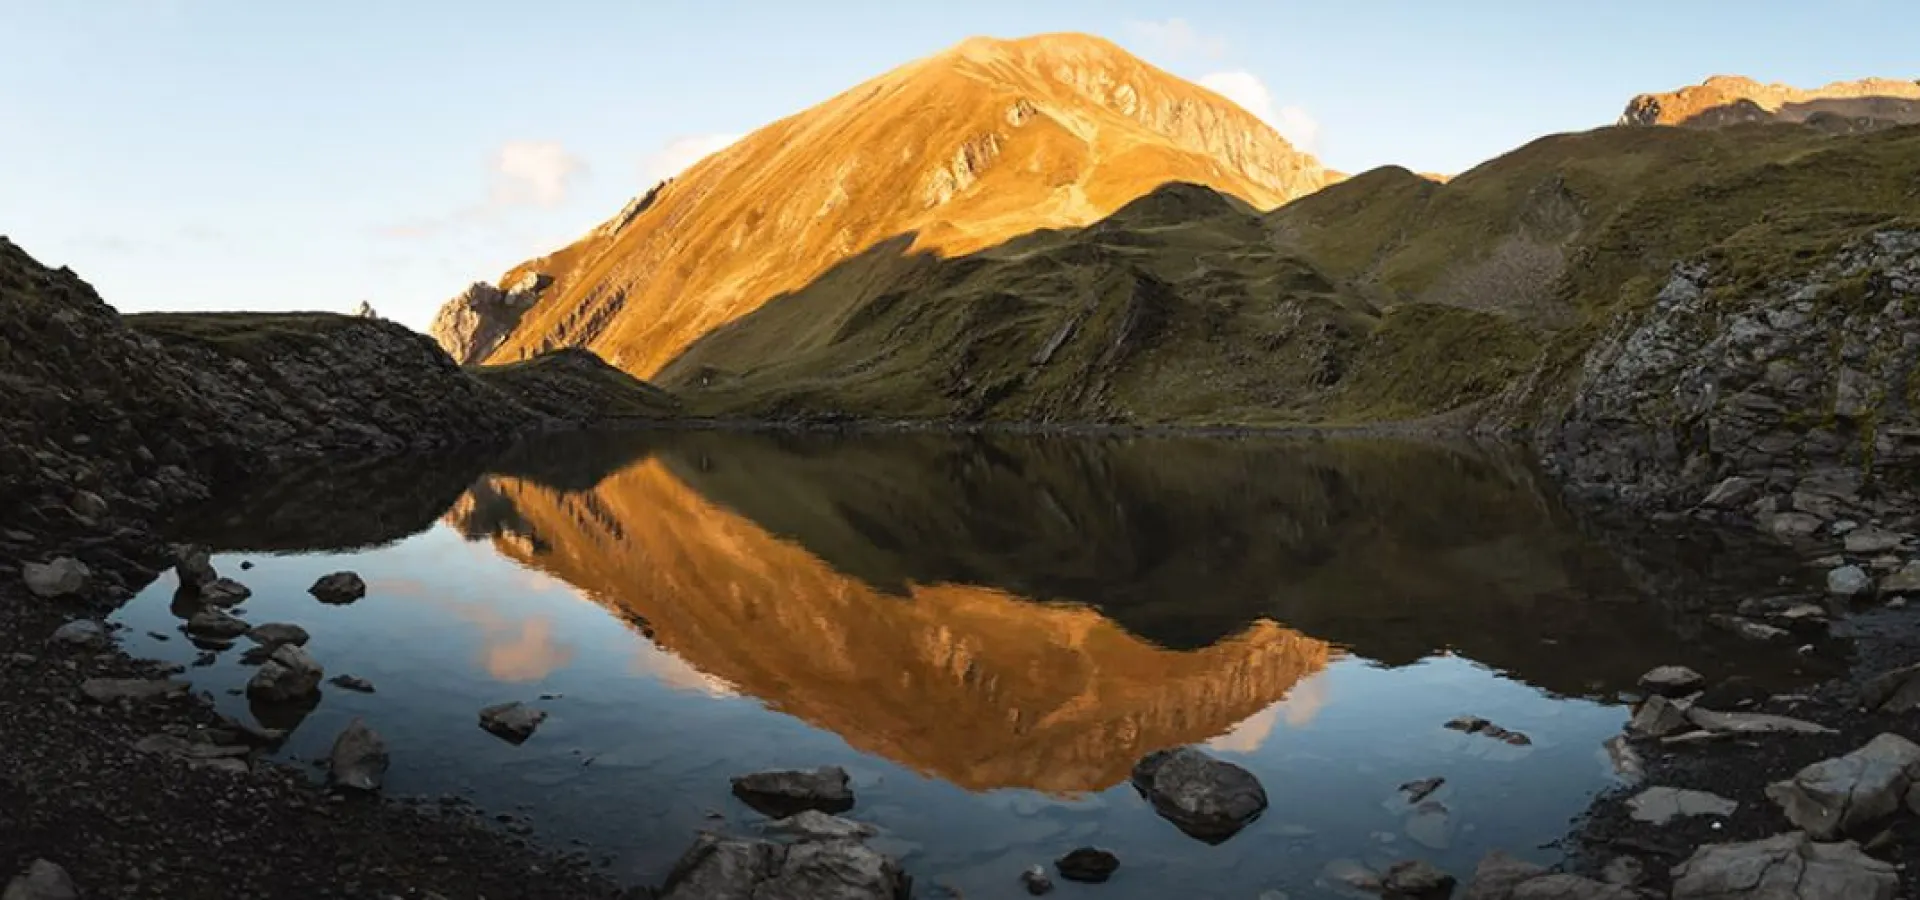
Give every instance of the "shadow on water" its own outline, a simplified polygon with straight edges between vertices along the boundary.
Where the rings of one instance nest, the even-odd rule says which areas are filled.
[[[1227,842],[1241,880],[1298,884],[1300,860],[1275,859],[1262,842],[1297,840],[1304,816],[1328,849],[1358,856],[1393,819],[1375,804],[1402,780],[1445,774],[1483,830],[1451,834],[1462,865],[1484,849],[1535,845],[1605,783],[1593,753],[1623,715],[1615,704],[1646,668],[1674,662],[1790,683],[1800,662],[1791,651],[1747,645],[1701,625],[1710,592],[1768,589],[1783,572],[1710,536],[1603,528],[1569,512],[1519,461],[1453,446],[1343,439],[650,432],[543,439],[493,457],[307,472],[224,499],[182,523],[178,536],[232,551],[332,551],[337,555],[265,559],[249,574],[258,614],[307,623],[328,670],[375,676],[378,696],[326,696],[291,748],[317,754],[347,715],[371,716],[427,790],[447,790],[445,779],[516,772],[539,788],[528,800],[591,839],[610,822],[649,838],[628,862],[652,879],[725,790],[724,775],[761,767],[840,761],[862,778],[861,816],[918,841],[911,863],[973,887],[990,885],[1068,833],[1122,847],[1141,891],[1179,885],[1187,852],[1133,813],[1124,784],[1133,761],[1154,749],[1202,742],[1253,767],[1286,816]],[[474,733],[471,708],[546,691],[557,716],[528,747],[507,748]],[[348,566],[368,574],[369,598],[351,607],[321,608],[297,594],[319,573]],[[1439,727],[1463,712],[1501,717],[1540,739],[1531,750],[1487,746]],[[192,614],[142,594],[124,615],[137,632]],[[224,658],[204,677],[241,683],[250,671]]]

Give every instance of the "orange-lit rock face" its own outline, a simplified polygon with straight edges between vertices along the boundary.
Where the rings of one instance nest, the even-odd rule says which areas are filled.
[[[1154,647],[1086,607],[1032,602],[991,589],[956,585],[914,586],[906,596],[889,596],[832,569],[809,553],[689,490],[656,460],[615,473],[589,492],[564,493],[522,480],[493,476],[475,489],[492,510],[511,504],[520,527],[499,530],[498,551],[572,583],[615,612],[643,616],[657,641],[702,672],[873,753],[970,789],[1020,787],[1060,793],[1100,790],[1124,780],[1134,760],[1150,750],[1217,738],[1255,744],[1265,735],[1260,719],[1235,732],[1234,726],[1266,709],[1336,655],[1329,645],[1265,621],[1204,649],[1181,652]],[[482,503],[457,505],[453,519]],[[1310,715],[1310,703],[1282,715]]]
[[[1217,94],[1154,68],[1106,41],[1081,35],[1049,35],[1015,41],[976,39],[891,71],[810,109],[768,125],[703,161],[574,244],[509,271],[501,282],[510,285],[536,271],[556,278],[490,358],[499,363],[558,346],[586,346],[630,373],[649,378],[701,335],[810,282],[833,265],[890,238],[915,233],[914,249],[953,255],[980,250],[1040,228],[1086,225],[1170,180],[1204,184],[1266,209],[1317,189],[1328,177],[1317,160],[1294,149],[1267,125]]]
[[[1809,90],[1776,83],[1762,83],[1746,77],[1721,75],[1672,92],[1639,95],[1631,101],[1619,120],[1622,125],[1684,125],[1698,127],[1715,127],[1756,122],[1812,122],[1836,130],[1863,130],[1920,122],[1920,83],[1897,79],[1875,78],[1833,83]]]

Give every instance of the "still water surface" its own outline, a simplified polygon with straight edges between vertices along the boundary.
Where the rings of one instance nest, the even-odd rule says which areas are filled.
[[[246,619],[300,623],[329,675],[359,675],[378,687],[370,696],[330,687],[312,711],[248,710],[239,647],[188,674],[229,712],[297,728],[282,755],[316,760],[352,717],[365,717],[392,745],[389,794],[466,795],[490,811],[520,811],[552,842],[583,841],[622,877],[657,882],[700,828],[754,835],[764,820],[729,795],[728,776],[759,769],[841,764],[853,774],[858,804],[848,816],[877,825],[926,896],[1013,897],[1019,871],[1087,843],[1118,852],[1124,866],[1107,886],[1061,885],[1064,896],[1335,896],[1321,873],[1335,859],[1377,866],[1417,855],[1463,876],[1492,848],[1551,864],[1568,821],[1613,780],[1599,746],[1621,728],[1635,677],[1662,662],[1763,673],[1768,664],[1690,624],[1664,594],[1709,589],[1675,546],[1633,551],[1580,529],[1524,467],[1459,450],[1375,441],[894,435],[847,437],[665,432],[576,438],[526,445],[500,459],[390,462],[257,484],[179,526],[179,537],[218,547],[217,567],[252,587]],[[1217,847],[1184,837],[1125,784],[1132,763],[1152,749],[1196,743],[1255,772],[1272,800],[1263,818]],[[166,574],[120,613],[133,652],[186,664],[198,653],[177,631],[191,610]],[[480,706],[527,700],[552,714],[532,740],[513,746],[476,727]],[[305,591],[320,574],[356,570],[369,595],[349,606],[323,606]],[[1532,736],[1520,748],[1441,727],[1468,713]],[[1397,784],[1438,775],[1448,781],[1423,814],[1394,801]]]

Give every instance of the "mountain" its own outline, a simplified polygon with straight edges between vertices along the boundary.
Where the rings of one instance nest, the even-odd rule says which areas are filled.
[[[499,280],[513,290],[470,291],[443,310],[436,335],[462,362],[511,361],[557,347],[585,346],[632,374],[650,378],[697,338],[887,242],[948,258],[976,252],[1039,229],[1085,226],[1171,181],[1205,184],[1252,208],[1269,209],[1320,187],[1331,177],[1313,157],[1298,151],[1260,120],[1219,95],[1152,67],[1105,40],[1083,35],[1055,34],[1015,40],[977,38],[888,72],[809,109],[764,127],[635,200],[621,213],[570,246],[518,266]]]
[[[1682,125],[1690,127],[1715,127],[1758,122],[1797,122],[1839,132],[1869,130],[1900,124],[1920,124],[1920,81],[1877,78],[1839,82],[1808,90],[1777,83],[1763,83],[1741,76],[1717,75],[1700,84],[1669,92],[1644,94],[1632,98],[1619,120],[1620,125]]]

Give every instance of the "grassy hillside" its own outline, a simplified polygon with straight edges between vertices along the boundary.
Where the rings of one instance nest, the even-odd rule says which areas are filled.
[[[1083,422],[1255,423],[1369,421],[1443,413],[1495,395],[1538,366],[1547,385],[1563,380],[1603,322],[1650,299],[1674,262],[1705,254],[1752,279],[1791,273],[1854,235],[1920,213],[1920,127],[1841,137],[1793,124],[1723,129],[1608,128],[1541,139],[1441,184],[1397,168],[1367,172],[1263,216],[1204,187],[1171,184],[1087,228],[1042,231],[957,259],[912,252],[910,234],[840,264],[814,282],[706,335],[662,371],[659,380],[698,413]]]

